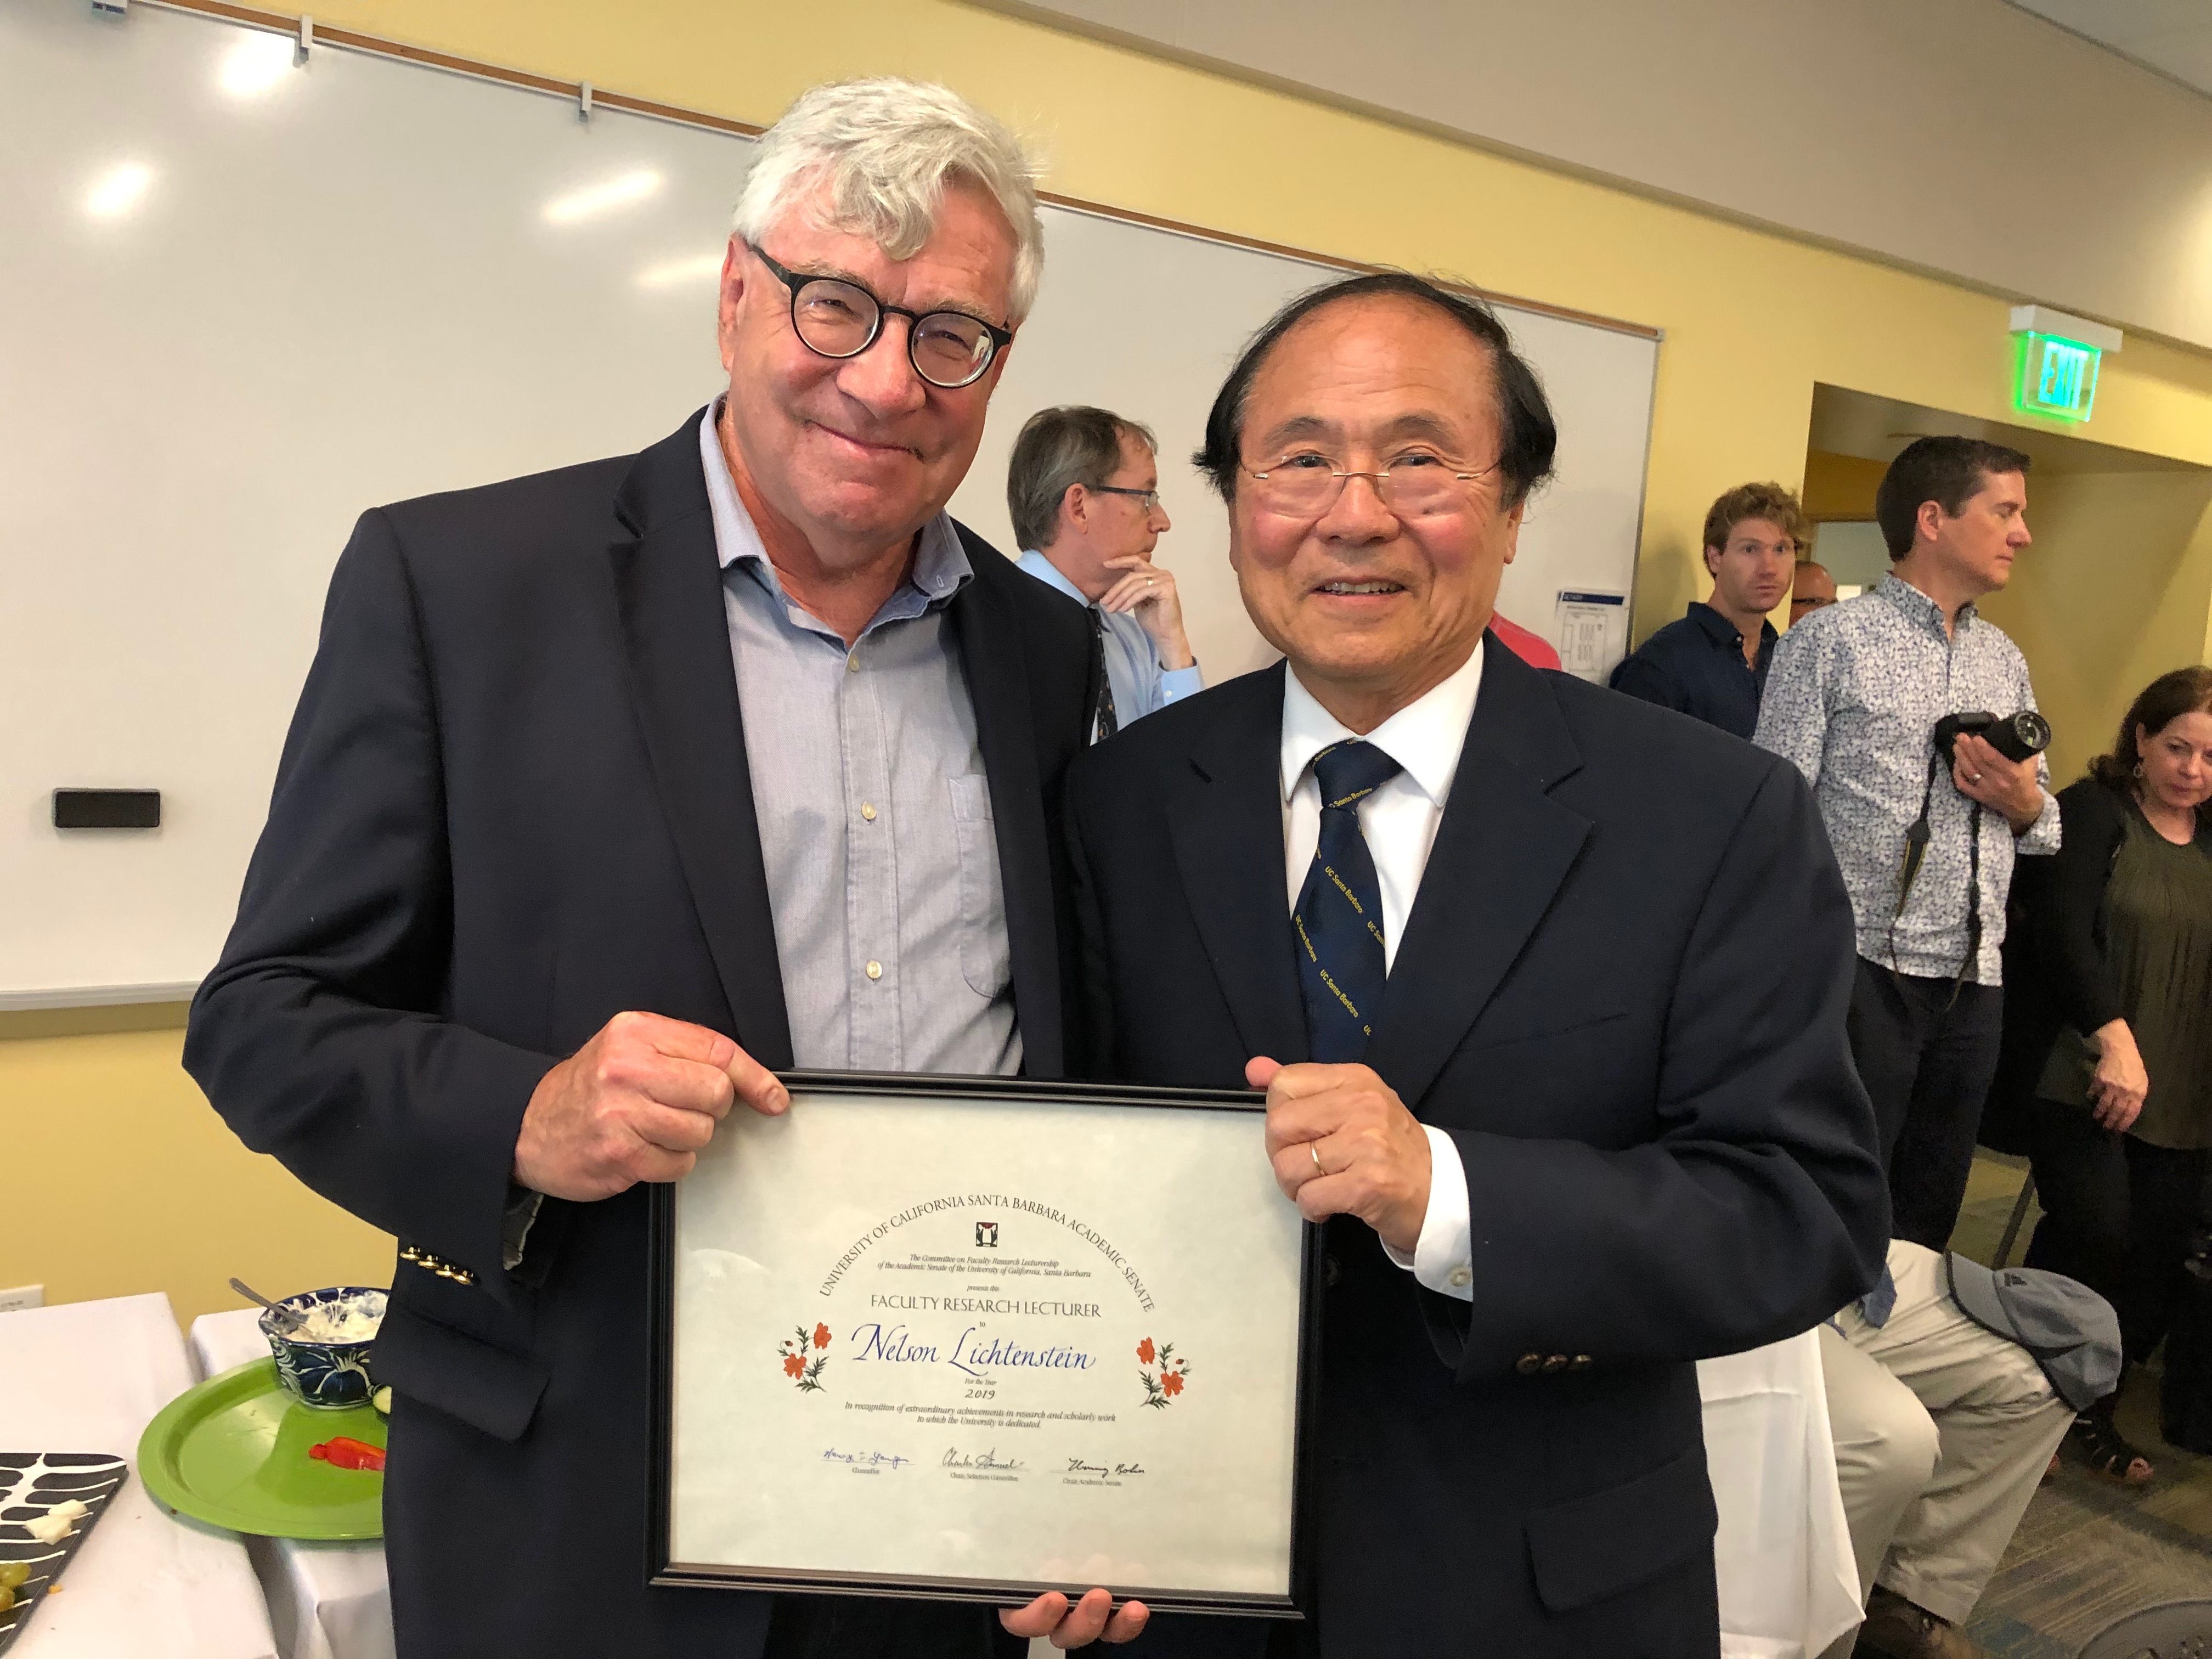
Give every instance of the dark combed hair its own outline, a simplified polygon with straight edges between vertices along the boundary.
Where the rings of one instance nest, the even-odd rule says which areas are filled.
[[[1124,433],[1137,437],[1150,448],[1157,448],[1151,428],[1103,409],[1070,404],[1041,410],[1030,416],[1019,433],[1010,458],[1007,489],[1009,515],[1020,550],[1042,550],[1057,538],[1060,507],[1071,484],[1097,491],[1121,465],[1121,440]]]
[[[2138,729],[2154,735],[2179,717],[2192,713],[2212,713],[2212,666],[2191,665],[2171,671],[2154,680],[2138,695],[2123,719],[2112,750],[2090,762],[2087,775],[2107,787],[2124,793],[2132,793],[2136,787],[2136,770],[2142,758],[2136,735]],[[2197,808],[2199,824],[2212,821],[2212,800]]]
[[[1363,298],[1402,298],[1429,305],[1454,321],[1489,349],[1500,419],[1501,447],[1497,465],[1504,482],[1505,506],[1516,506],[1552,475],[1557,441],[1557,426],[1544,392],[1530,366],[1514,350],[1508,331],[1483,301],[1409,272],[1383,271],[1329,283],[1297,296],[1283,307],[1245,346],[1218,394],[1207,418],[1203,445],[1192,459],[1224,501],[1233,501],[1243,463],[1241,444],[1249,391],[1260,369],[1285,337],[1302,321],[1328,305]]]
[[[1990,476],[2028,471],[2031,458],[2018,450],[1989,441],[1960,436],[1937,435],[1918,438],[1906,447],[1889,465],[1876,491],[1875,516],[1892,562],[1903,559],[1911,550],[1920,505],[1934,501],[1947,516],[1956,517]]]

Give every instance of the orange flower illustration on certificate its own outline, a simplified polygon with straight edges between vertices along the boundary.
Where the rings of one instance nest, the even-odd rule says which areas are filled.
[[[779,1345],[784,1374],[793,1381],[801,1391],[823,1391],[823,1386],[820,1379],[826,1364],[826,1350],[832,1338],[827,1326],[817,1323],[810,1335],[804,1325],[794,1328],[794,1335]]]
[[[1145,1369],[1139,1376],[1148,1395],[1142,1404],[1149,1407],[1164,1408],[1183,1391],[1189,1368],[1187,1359],[1177,1359],[1173,1343],[1161,1345],[1157,1348],[1149,1335],[1137,1345],[1137,1355]]]

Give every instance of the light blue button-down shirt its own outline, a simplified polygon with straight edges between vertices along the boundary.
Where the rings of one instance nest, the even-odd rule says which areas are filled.
[[[796,1064],[803,1068],[1011,1074],[1021,1065],[1004,900],[991,805],[969,695],[944,607],[974,574],[950,517],[941,513],[921,531],[912,575],[884,603],[853,647],[787,598],[732,478],[716,434],[719,399],[700,426],[701,455],[712,513],[763,854]]]
[[[1113,697],[1117,726],[1121,726],[1202,690],[1204,681],[1196,662],[1186,668],[1170,671],[1161,666],[1154,642],[1133,615],[1101,613],[1104,665]],[[1091,610],[1097,607],[1040,551],[1024,551],[1018,561],[1018,568]]]

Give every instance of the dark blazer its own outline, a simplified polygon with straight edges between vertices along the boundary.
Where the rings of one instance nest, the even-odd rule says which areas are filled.
[[[647,1374],[645,1188],[593,1205],[545,1202],[517,1273],[501,1271],[501,1229],[519,1122],[540,1076],[622,1010],[643,1009],[722,1030],[771,1067],[793,1059],[695,417],[642,453],[368,512],[336,568],[321,634],[228,945],[195,1000],[185,1060],[240,1139],[447,1271],[401,1262],[373,1366],[396,1389],[386,1521],[403,1655],[749,1656],[758,1652],[770,1601],[745,1593],[644,1588]],[[988,773],[1026,1068],[1048,1077],[1062,1071],[1066,885],[1058,807],[1063,769],[1083,746],[1094,647],[1082,611],[963,532],[975,576],[947,606]]]
[[[1852,1068],[1844,1029],[1855,952],[1850,907],[1808,789],[1789,764],[1676,714],[1523,664],[1492,641],[1453,789],[1389,981],[1368,1060],[1419,1118],[1453,1133],[1470,1188],[1474,1301],[1434,1294],[1389,1261],[1371,1230],[1345,1217],[1328,1224],[1316,1515],[1318,1650],[1323,1655],[1710,1656],[1718,1651],[1709,1492],[1694,1359],[1751,1348],[1808,1329],[1873,1285],[1882,1266],[1888,1211],[1870,1106]],[[1287,915],[1279,761],[1284,669],[1278,665],[1182,702],[1085,756],[1070,774],[1070,811],[1093,1071],[1145,1083],[1240,1087],[1248,1056],[1299,1060],[1307,1051]],[[1155,1650],[1256,1654],[1266,1638],[1162,1618]]]

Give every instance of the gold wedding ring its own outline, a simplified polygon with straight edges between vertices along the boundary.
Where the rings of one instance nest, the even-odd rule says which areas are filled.
[[[1318,1142],[1309,1142],[1309,1149],[1316,1169],[1318,1173],[1325,1176],[1328,1173],[1322,1164],[1318,1152]]]

